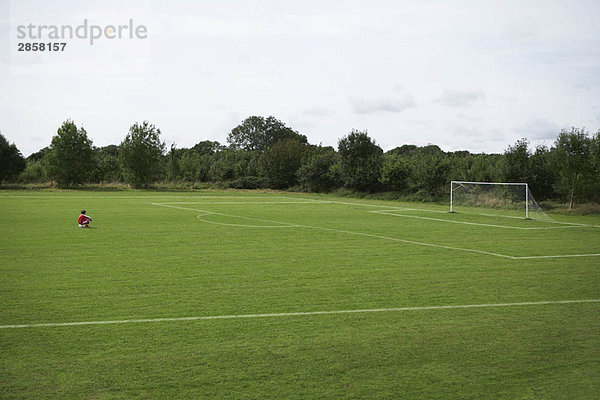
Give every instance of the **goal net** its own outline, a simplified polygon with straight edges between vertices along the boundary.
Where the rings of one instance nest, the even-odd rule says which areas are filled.
[[[553,221],[550,217],[545,214],[534,198],[530,191],[527,183],[503,183],[481,182],[452,181],[450,193],[450,212],[478,212],[482,214],[489,213],[494,216],[498,216]]]

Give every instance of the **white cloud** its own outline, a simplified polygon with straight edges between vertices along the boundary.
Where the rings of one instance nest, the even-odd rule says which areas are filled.
[[[561,130],[560,126],[546,119],[537,118],[529,120],[526,124],[516,127],[514,130],[525,138],[533,140],[554,140]]]
[[[411,95],[405,95],[401,97],[387,97],[365,98],[350,98],[349,101],[353,111],[356,113],[364,114],[384,111],[398,113],[403,111],[408,108],[416,106],[416,103]]]
[[[440,97],[434,102],[450,107],[457,107],[459,108],[468,107],[476,103],[485,98],[485,94],[481,90],[463,89],[445,89]]]
[[[504,36],[511,41],[532,41],[540,38],[541,32],[540,24],[530,15],[523,15],[507,22],[505,26]]]
[[[206,139],[225,143],[228,131],[249,115],[273,115],[309,137],[310,142],[333,145],[353,128],[368,129],[371,136],[388,149],[407,143],[435,143],[446,149],[500,152],[522,136],[547,141],[557,126],[585,126],[595,132],[599,126],[600,60],[600,5],[598,1],[557,2],[508,0],[500,2],[476,1],[467,2],[362,0],[273,0],[183,1],[106,0],[100,8],[92,3],[72,0],[0,2],[0,25],[0,72],[0,130],[27,155],[47,145],[61,122],[70,117],[85,127],[96,146],[120,142],[133,121],[148,120],[160,127],[165,137],[184,148]],[[103,24],[130,18],[148,26],[148,40],[130,42],[70,43],[65,54],[17,54],[11,43],[15,24],[79,23],[84,18]]]
[[[304,115],[308,117],[327,117],[331,116],[335,114],[335,111],[332,110],[326,107],[320,106],[315,106],[305,109],[303,112]]]

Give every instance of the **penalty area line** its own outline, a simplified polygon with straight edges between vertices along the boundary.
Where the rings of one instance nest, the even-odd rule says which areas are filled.
[[[165,204],[159,203],[150,203],[153,205],[177,209],[194,211],[203,213],[196,218],[204,222],[217,223],[200,218],[209,214],[265,222],[279,224],[283,227],[291,227],[313,229],[346,234],[373,238],[428,247],[481,254],[510,259],[514,260],[531,259],[564,258],[581,257],[595,257],[600,255],[596,253],[590,254],[549,255],[547,256],[514,256],[475,249],[466,248],[416,241],[392,237],[339,229],[316,226],[305,225],[243,216],[232,215],[204,210]],[[274,226],[265,226],[234,224],[227,224],[219,223],[219,225],[259,228],[264,227],[270,228]]]
[[[521,227],[506,225],[491,224],[452,220],[445,219],[403,214],[398,214],[399,211],[393,210],[377,210],[368,212],[372,213],[399,217],[401,217],[426,220],[435,221],[458,224],[499,228],[509,229],[524,230],[539,230],[556,229],[575,228],[579,228],[579,225],[575,226],[568,225],[564,226],[556,227]]]
[[[204,210],[178,206],[168,204],[158,203],[152,203],[152,205],[156,205],[170,208],[194,211],[202,213],[196,217],[200,221],[208,223],[217,225],[237,227],[258,228],[292,228],[299,227],[301,226],[285,222],[274,221],[244,216],[240,216],[232,215]],[[203,217],[208,215],[217,215],[229,217],[234,218],[240,218],[248,220],[259,221],[273,223],[279,225],[255,225],[241,224],[225,223],[203,219]]]
[[[515,257],[507,255],[480,250],[442,245],[397,238],[366,233],[323,227],[289,223],[264,219],[232,215],[204,210],[159,203],[150,203],[153,205],[176,209],[195,211],[203,213],[202,216],[210,214],[259,221],[278,224],[282,224],[282,226],[286,226],[320,230],[373,238],[403,243],[443,249],[461,251],[488,255],[511,259],[515,259]],[[232,224],[228,224],[231,226],[242,226],[244,225]],[[206,222],[211,222],[200,218],[197,218],[201,221]]]
[[[600,302],[600,299],[583,299],[579,300],[546,301],[528,302],[500,303],[461,305],[427,306],[386,308],[343,310],[296,312],[255,314],[221,315],[162,318],[130,319],[116,320],[49,323],[1,325],[0,329],[34,328],[49,327],[61,327],[99,325],[125,324],[142,323],[175,322],[212,320],[235,319],[266,318],[284,317],[348,314],[370,313],[393,312],[421,311],[436,310],[489,308],[552,305],[587,303],[593,303]]]

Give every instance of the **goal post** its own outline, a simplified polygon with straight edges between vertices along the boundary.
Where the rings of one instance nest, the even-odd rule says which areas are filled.
[[[530,219],[530,213],[532,210],[537,212],[538,219],[549,219],[543,212],[531,194],[528,183],[518,182],[488,182],[456,181],[452,180],[450,190],[450,213],[456,212],[456,206],[502,209],[512,210],[512,212],[523,212],[525,219]]]

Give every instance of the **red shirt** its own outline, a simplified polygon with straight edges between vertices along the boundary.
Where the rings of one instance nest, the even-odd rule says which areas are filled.
[[[78,218],[78,222],[79,224],[83,224],[89,220],[90,218],[84,214],[81,214]]]

